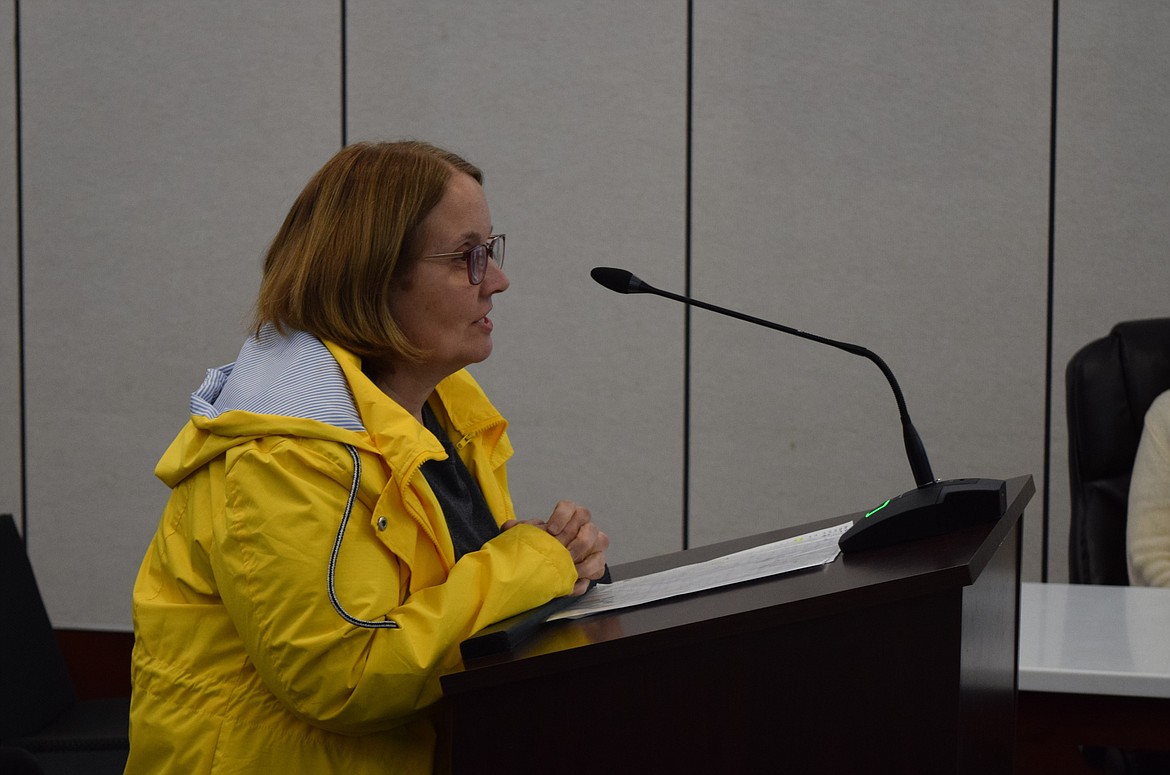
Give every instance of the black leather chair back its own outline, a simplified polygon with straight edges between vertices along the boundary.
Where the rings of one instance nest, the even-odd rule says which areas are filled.
[[[1071,501],[1069,572],[1071,583],[1128,585],[1125,543],[1127,506],[1131,475],[1145,415],[1155,398],[1170,387],[1170,317],[1117,323],[1108,336],[1086,345],[1071,358],[1066,371],[1066,385]]]
[[[4,691],[0,693],[0,742],[36,733],[73,706],[77,700],[67,666],[43,603],[24,544],[11,515],[0,515],[0,609],[4,622],[4,657],[0,662]]]
[[[0,641],[0,775],[38,771],[35,767],[50,775],[57,773],[84,773],[88,775],[123,775],[129,751],[128,729],[129,697],[78,699],[63,655],[42,600],[25,547],[11,515],[0,515],[0,618],[4,629]]]

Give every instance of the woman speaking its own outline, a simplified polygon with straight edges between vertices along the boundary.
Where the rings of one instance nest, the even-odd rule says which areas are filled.
[[[137,577],[133,595],[135,637],[129,773],[396,773],[432,771],[437,730],[431,707],[440,696],[439,676],[459,667],[459,643],[483,627],[566,594],[579,594],[604,573],[607,540],[584,507],[562,500],[546,519],[516,519],[504,467],[512,452],[504,421],[465,368],[491,355],[493,300],[509,286],[504,271],[505,237],[491,222],[479,169],[453,154],[418,141],[347,146],[319,170],[296,200],[266,255],[254,329],[234,363],[211,370],[190,401],[190,418],[155,469],[172,493]]]

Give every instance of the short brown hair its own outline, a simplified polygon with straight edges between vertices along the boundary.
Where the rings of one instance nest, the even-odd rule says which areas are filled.
[[[407,278],[417,259],[420,224],[443,196],[450,178],[458,171],[466,173],[482,185],[483,172],[459,156],[418,140],[388,143],[358,143],[343,148],[316,173],[297,198],[267,252],[255,318],[257,330],[269,322],[280,331],[303,330],[336,343],[363,357],[419,359],[423,353],[407,339],[390,312],[388,297],[393,285]]]

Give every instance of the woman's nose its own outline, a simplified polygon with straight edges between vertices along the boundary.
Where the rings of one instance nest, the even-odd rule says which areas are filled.
[[[490,293],[504,292],[511,284],[503,270],[493,259],[489,259],[486,266],[484,279],[481,285]]]

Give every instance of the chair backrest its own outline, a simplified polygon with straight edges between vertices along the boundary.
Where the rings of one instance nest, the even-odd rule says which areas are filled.
[[[1117,323],[1108,336],[1087,344],[1071,358],[1066,371],[1066,385],[1071,505],[1069,552],[1070,582],[1118,585],[1128,585],[1125,544],[1128,497],[1132,470],[1146,412],[1156,397],[1170,388],[1170,317]]]
[[[42,599],[21,537],[11,514],[0,515],[0,621],[4,621],[3,655],[0,659],[0,673],[3,689],[0,693],[0,741],[34,734],[74,704],[76,697],[66,662],[58,644]]]

